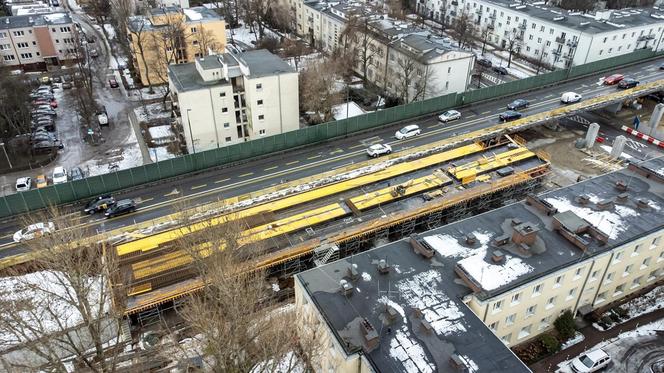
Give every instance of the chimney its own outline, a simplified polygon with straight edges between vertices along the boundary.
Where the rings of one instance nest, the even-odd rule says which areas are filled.
[[[525,222],[513,227],[512,241],[518,245],[523,244],[532,245],[535,243],[539,229],[535,226],[529,222]]]
[[[627,193],[622,193],[617,196],[617,201],[624,203],[625,202],[628,200],[629,196]]]
[[[386,307],[385,314],[386,312],[386,317],[390,324],[396,319],[399,314],[399,313],[395,308],[391,306],[386,304],[385,307]]]
[[[378,272],[381,274],[385,274],[389,273],[390,269],[390,267],[388,263],[387,263],[385,259],[380,259],[377,265]]]
[[[551,204],[544,200],[539,198],[532,194],[526,195],[526,204],[534,207],[538,210],[544,213],[548,216],[554,215],[558,211]]]
[[[493,242],[495,246],[502,246],[508,243],[510,239],[510,237],[508,234],[504,234],[495,238]]]
[[[624,180],[618,180],[615,184],[615,188],[620,191],[625,191],[628,189],[627,186],[627,185]]]
[[[521,219],[517,218],[513,218],[512,220],[511,218],[511,226],[513,227],[521,224],[522,223]]]
[[[503,263],[505,260],[505,258],[503,252],[499,250],[494,250],[492,254],[492,262],[499,264]]]
[[[469,368],[464,360],[455,352],[450,355],[449,362],[450,366],[455,370],[461,372],[468,372]]]
[[[357,265],[356,264],[352,264],[347,270],[348,277],[352,280],[354,281],[358,279],[359,277],[359,273],[357,269]]]
[[[474,234],[472,233],[470,233],[465,236],[466,240],[466,243],[471,246],[473,246],[476,242],[476,238]]]
[[[368,350],[370,351],[377,347],[379,343],[379,338],[378,334],[375,329],[367,319],[363,318],[360,324],[361,330]]]
[[[613,209],[613,200],[609,199],[605,199],[600,201],[596,204],[596,205],[599,210],[610,210],[612,207]]]
[[[434,249],[425,241],[419,238],[418,234],[412,234],[410,237],[410,243],[415,253],[419,254],[428,259],[432,258],[435,254]]]
[[[636,203],[638,208],[646,210],[647,209],[650,207],[649,203],[647,200],[640,198],[636,200]]]
[[[340,292],[344,295],[349,296],[353,294],[353,285],[351,284],[346,280],[342,279],[341,281],[340,279]]]
[[[587,195],[582,195],[577,198],[577,203],[582,204],[580,205],[585,205],[589,203],[590,199]]]

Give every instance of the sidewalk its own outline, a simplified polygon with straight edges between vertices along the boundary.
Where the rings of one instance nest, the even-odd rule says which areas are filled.
[[[664,309],[660,309],[653,312],[637,317],[606,331],[599,331],[590,325],[579,330],[585,337],[584,341],[572,346],[538,362],[530,366],[531,371],[538,373],[552,372],[556,369],[558,364],[564,361],[568,360],[577,356],[586,350],[605,340],[613,338],[623,332],[635,329],[639,325],[646,324],[664,318]]]

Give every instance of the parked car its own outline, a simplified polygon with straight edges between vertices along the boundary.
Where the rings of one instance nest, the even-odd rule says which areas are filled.
[[[52,176],[53,184],[59,184],[67,182],[67,173],[64,167],[59,166],[55,168]]]
[[[582,99],[581,95],[574,92],[567,92],[562,94],[561,98],[561,102],[564,104],[576,103]]]
[[[31,115],[34,116],[41,116],[45,115],[50,116],[57,117],[57,113],[54,110],[50,109],[34,109],[31,111]]]
[[[367,148],[367,153],[370,157],[374,157],[374,158],[378,157],[382,155],[391,154],[392,150],[391,146],[387,144],[374,144]]]
[[[508,75],[508,72],[506,68],[504,67],[499,66],[495,66],[491,69],[498,74],[503,75]]]
[[[613,85],[617,84],[622,80],[624,79],[624,75],[620,74],[614,74],[609,76],[604,79],[604,84],[607,85]]]
[[[597,349],[583,354],[572,360],[571,367],[574,372],[581,373],[587,373],[594,372],[603,368],[607,366],[611,362],[611,358],[606,352],[601,349]]]
[[[476,64],[484,67],[488,67],[488,68],[492,67],[492,63],[490,60],[482,58],[483,59],[478,59],[476,62]]]
[[[30,177],[21,177],[16,180],[16,182],[15,186],[17,191],[20,192],[27,191],[31,189],[32,181]]]
[[[64,82],[63,84],[62,82],[62,86],[61,84],[63,90],[65,89],[69,89],[73,88],[73,84],[70,82]]]
[[[80,180],[84,178],[84,174],[80,167],[75,167],[71,169],[70,168],[69,177],[69,178],[71,181]]]
[[[400,140],[419,135],[421,132],[420,126],[416,125],[408,125],[395,133],[395,137]]]
[[[109,125],[109,121],[108,116],[104,107],[103,111],[100,111],[96,113],[97,119],[100,126],[107,126]]]
[[[50,77],[46,76],[44,76],[40,78],[40,82],[43,84],[50,84],[52,83]]]
[[[455,110],[449,110],[444,112],[438,116],[438,120],[444,123],[454,120],[460,119],[461,118],[461,114],[459,111]]]
[[[529,106],[529,101],[528,101],[524,99],[516,99],[507,105],[507,109],[509,110],[513,110],[513,111],[521,109],[526,108]]]
[[[55,83],[60,83],[62,82],[62,78],[60,76],[56,76],[52,78],[52,81]]]
[[[99,56],[99,54],[97,50],[95,49],[90,49],[89,52],[90,57],[95,58]]]
[[[626,78],[622,80],[617,85],[619,89],[627,89],[636,87],[639,83],[640,82],[632,78]]]
[[[25,228],[21,230],[16,232],[13,236],[14,242],[21,242],[34,239],[53,232],[55,231],[54,223],[50,222],[45,223],[41,222],[32,224]]]
[[[48,182],[45,176],[46,175],[40,174],[42,175],[38,175],[35,180],[36,182],[36,186],[38,189],[46,187],[48,184]]]
[[[515,111],[509,110],[499,114],[499,120],[505,122],[510,121],[518,119],[522,117],[522,113]]]
[[[116,216],[125,214],[130,213],[136,211],[136,204],[134,200],[130,199],[126,199],[115,202],[117,203],[106,210],[105,215],[108,218],[112,218]]]
[[[118,88],[119,86],[119,85],[115,78],[111,78],[108,80],[110,88]]]
[[[97,212],[105,211],[116,203],[114,196],[106,194],[108,195],[102,195],[88,202],[85,207],[83,211],[87,214],[93,214]]]
[[[56,136],[54,134],[47,132],[36,132],[38,133],[33,133],[31,136],[31,141],[32,143],[36,143],[45,141],[49,141],[56,142],[57,140]]]
[[[86,33],[85,37],[87,42],[90,43],[95,43],[96,41],[96,36],[92,35],[87,35]],[[96,52],[97,51],[93,49],[93,51],[94,51]]]

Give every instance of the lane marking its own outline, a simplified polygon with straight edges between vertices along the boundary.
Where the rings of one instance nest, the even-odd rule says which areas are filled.
[[[473,114],[466,116],[466,118],[472,118],[476,116],[476,114]]]
[[[230,178],[226,178],[224,179],[218,180],[213,183],[217,184],[222,183],[230,180]]]
[[[340,149],[337,149],[329,153],[331,155],[342,153],[344,152],[344,150],[339,148]]]
[[[267,171],[275,169],[279,167],[280,166],[272,166],[274,167],[265,168],[264,171]]]
[[[365,147],[365,145],[363,144],[357,144],[359,145],[355,145],[348,148],[349,149],[353,149],[361,147]]]
[[[237,177],[240,178],[241,178],[253,175],[254,174],[253,172],[249,172],[249,173],[242,174]]]
[[[320,153],[319,155],[311,156],[312,157],[307,157],[307,159],[316,159],[321,157]]]
[[[299,163],[299,160],[295,160],[297,161],[292,161],[285,164],[287,165],[291,165]]]
[[[138,202],[136,203],[142,203],[140,204],[144,203],[154,200],[154,197],[150,197],[152,198],[148,198],[142,199]],[[82,217],[83,216],[79,217],[82,218]]]
[[[207,184],[203,184],[201,185],[193,186],[189,189],[193,190],[202,188],[207,186]]]
[[[480,114],[485,115],[491,112],[491,110],[489,110],[484,112],[483,112]]]
[[[430,129],[438,127],[438,124],[434,124],[434,125],[427,126],[428,129]]]

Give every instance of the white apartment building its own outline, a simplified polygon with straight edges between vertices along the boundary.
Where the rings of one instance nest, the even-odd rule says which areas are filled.
[[[226,53],[198,58],[193,63],[169,65],[169,81],[174,105],[179,115],[187,145],[188,151],[192,153],[247,141],[265,136],[274,135],[299,129],[298,73],[292,67],[278,57],[265,50],[255,50],[236,54]]]
[[[433,252],[434,257],[420,256],[407,240],[402,240],[298,274],[295,278],[295,302],[301,330],[322,329],[323,355],[319,362],[322,371],[363,372],[417,368],[422,371],[462,371],[464,366],[470,371],[521,371],[504,348],[525,342],[552,328],[556,318],[568,310],[580,318],[596,310],[601,312],[632,293],[649,289],[664,283],[664,156],[544,194],[419,234],[417,242]]]
[[[56,66],[61,65],[68,60],[73,60],[77,57],[75,44],[76,32],[72,19],[68,13],[53,13],[48,14],[0,17],[0,54],[3,65],[20,67],[26,70],[44,70],[49,66]]]
[[[158,0],[156,1],[157,7],[170,7],[189,8],[189,0]]]
[[[417,4],[418,12],[435,20],[441,20],[444,16],[448,26],[464,13],[469,16],[476,28],[476,36],[480,35],[483,28],[491,31],[488,41],[499,47],[509,46],[509,41],[518,37],[519,52],[522,56],[560,68],[589,63],[611,57],[627,54],[639,49],[663,50],[664,46],[661,42],[664,32],[664,12],[656,8],[646,8],[599,11],[595,13],[573,12],[546,5],[544,1],[528,3],[505,0],[426,0]]]

